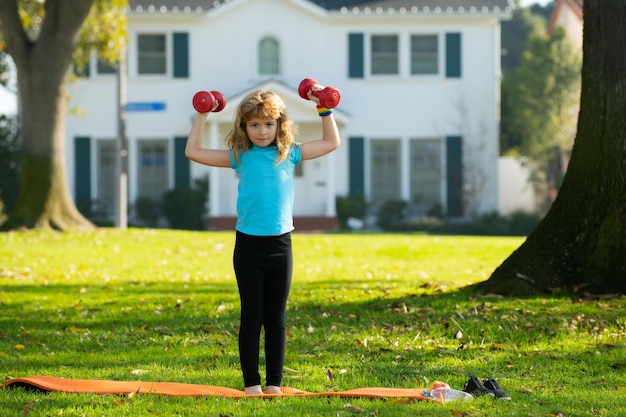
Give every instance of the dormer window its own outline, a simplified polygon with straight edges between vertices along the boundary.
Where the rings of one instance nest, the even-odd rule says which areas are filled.
[[[278,75],[280,66],[279,45],[278,41],[274,38],[270,37],[265,37],[259,42],[258,55],[258,69],[259,75]]]

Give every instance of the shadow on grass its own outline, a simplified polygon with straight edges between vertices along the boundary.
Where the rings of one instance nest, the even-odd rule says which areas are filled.
[[[624,298],[608,305],[562,297],[540,298],[505,298],[478,294],[468,287],[445,292],[436,286],[424,285],[402,295],[389,295],[381,285],[370,286],[372,282],[334,281],[298,284],[291,296],[287,314],[287,367],[297,370],[295,374],[287,372],[286,380],[298,385],[302,379],[310,377],[320,384],[327,370],[335,375],[333,383],[348,388],[359,386],[418,386],[437,379],[449,380],[458,387],[470,375],[514,375],[523,379],[542,369],[563,369],[564,375],[574,362],[584,366],[599,349],[610,353],[603,365],[605,370],[625,351],[623,344],[601,343],[601,336],[607,328],[619,334],[625,333],[623,320]],[[238,294],[234,283],[185,283],[173,290],[172,283],[130,283],[110,285],[89,285],[60,284],[34,287],[30,285],[0,286],[3,295],[0,340],[4,375],[25,372],[43,373],[80,372],[81,378],[140,379],[130,371],[149,367],[152,377],[161,380],[206,382],[206,374],[214,374],[217,381],[238,377],[237,331],[239,322]],[[585,343],[567,342],[580,334],[593,336]],[[316,301],[310,300],[306,294],[316,291]],[[312,389],[305,382],[302,389]]]

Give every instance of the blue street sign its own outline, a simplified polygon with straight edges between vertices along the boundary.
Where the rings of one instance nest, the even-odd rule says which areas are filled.
[[[163,102],[128,102],[125,106],[125,111],[130,112],[143,112],[160,111],[164,111],[166,108],[166,104]]]

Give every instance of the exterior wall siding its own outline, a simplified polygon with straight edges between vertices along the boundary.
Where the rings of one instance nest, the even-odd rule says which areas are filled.
[[[499,21],[493,16],[419,15],[409,19],[392,15],[370,16],[342,16],[330,14],[306,1],[267,0],[263,1],[232,1],[216,10],[198,14],[148,13],[129,15],[129,35],[127,95],[129,103],[158,103],[164,108],[147,111],[126,112],[126,132],[129,143],[129,203],[133,202],[138,192],[136,182],[137,165],[136,141],[144,139],[167,139],[170,144],[170,164],[181,164],[182,140],[189,132],[194,114],[190,99],[198,90],[220,90],[229,102],[223,112],[210,114],[205,141],[209,146],[221,146],[231,126],[236,105],[250,89],[267,85],[278,88],[286,102],[290,116],[300,127],[300,141],[318,139],[321,131],[314,104],[298,97],[297,87],[302,78],[311,77],[341,90],[342,100],[336,111],[343,143],[336,152],[318,160],[304,162],[305,177],[298,180],[295,210],[295,216],[334,216],[334,195],[347,195],[358,183],[367,188],[368,180],[355,180],[356,162],[350,149],[357,144],[351,138],[359,138],[366,159],[369,140],[392,137],[401,139],[463,137],[463,181],[473,181],[475,212],[497,211],[498,108],[499,74]],[[70,85],[71,102],[82,116],[68,115],[66,130],[69,137],[113,138],[117,136],[117,96],[115,75],[98,76],[93,74]],[[179,165],[169,169],[171,187],[207,174],[211,177],[212,216],[232,216],[236,214],[236,177],[231,170],[206,167],[190,162],[189,178],[185,179]],[[372,76],[369,70],[369,37],[376,34],[397,34],[401,42],[400,74],[393,76]],[[168,59],[166,75],[139,76],[137,68],[136,36],[145,33],[165,33]],[[431,76],[409,75],[409,40],[411,34],[436,34],[439,38],[439,73]],[[258,42],[267,35],[279,40],[280,75],[270,78],[257,75]],[[78,149],[68,140],[68,161],[73,161]],[[457,63],[450,63],[449,51],[460,58]],[[361,161],[363,169],[367,177],[368,161]],[[77,166],[67,172],[80,176]],[[79,191],[75,185],[72,191],[76,198]],[[446,68],[455,70],[452,79]]]

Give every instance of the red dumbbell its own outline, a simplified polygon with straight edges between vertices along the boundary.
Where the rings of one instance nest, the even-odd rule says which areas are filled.
[[[224,96],[221,92],[217,91],[198,91],[194,96],[192,100],[192,104],[196,111],[203,113],[212,111],[215,112],[219,112],[225,108],[226,104],[226,100]],[[213,111],[213,108],[215,105],[217,101],[217,106]]]
[[[320,105],[330,109],[335,108],[339,104],[340,98],[340,91],[334,87],[330,86],[322,87],[315,79],[309,78],[305,78],[300,84],[298,90],[300,96],[305,99],[309,100],[308,94],[310,91],[312,95],[318,97]],[[322,88],[320,89],[311,89],[316,85]]]

